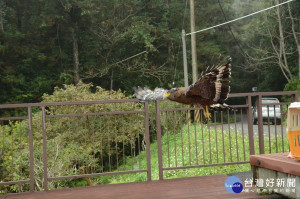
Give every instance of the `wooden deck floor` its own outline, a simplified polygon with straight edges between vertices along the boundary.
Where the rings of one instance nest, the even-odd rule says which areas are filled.
[[[44,192],[27,193],[19,194],[13,194],[2,196],[6,199],[41,199],[39,198],[48,199],[86,199],[84,198],[93,199],[110,199],[114,198],[119,199],[165,199],[198,198],[208,199],[223,198],[221,199],[234,198],[282,198],[274,195],[262,196],[252,192],[248,193],[231,194],[227,192],[224,187],[224,183],[228,176],[224,175],[217,175],[215,176],[207,176],[166,180],[160,181],[142,182],[122,184],[108,185],[89,187],[84,187],[60,190],[56,190]]]

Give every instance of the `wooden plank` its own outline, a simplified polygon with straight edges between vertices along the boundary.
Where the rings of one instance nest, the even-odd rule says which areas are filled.
[[[251,165],[264,168],[277,171],[294,175],[299,176],[300,176],[300,161],[298,161],[294,159],[287,158],[288,153],[277,153],[273,154],[250,155],[250,163]]]
[[[78,199],[87,198],[91,199],[95,198],[108,199],[114,198],[131,199],[137,199],[141,198],[146,199],[160,199],[201,198],[220,198],[224,199],[235,198],[261,198],[265,196],[260,196],[255,192],[234,194],[227,192],[224,187],[224,183],[228,176],[224,175],[216,175],[214,176],[206,176],[186,178],[157,181],[138,182],[132,183],[86,187],[41,192],[6,195],[6,199],[36,199],[41,198],[46,199],[50,199],[54,198],[59,199]]]

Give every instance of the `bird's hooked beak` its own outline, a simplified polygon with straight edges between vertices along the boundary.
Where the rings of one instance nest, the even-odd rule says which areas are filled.
[[[166,93],[164,96],[164,98],[168,98],[170,95],[170,93]]]

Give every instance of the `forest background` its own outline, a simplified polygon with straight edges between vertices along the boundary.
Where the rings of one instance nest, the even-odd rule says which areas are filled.
[[[184,28],[188,34],[190,29],[189,0],[0,0],[0,104],[13,103],[108,100],[133,98],[133,86],[146,86],[152,89],[156,87],[170,88],[184,85],[181,32]],[[252,87],[258,87],[258,91],[300,90],[300,1],[293,1],[287,4],[236,22],[196,34],[197,41],[198,73],[205,71],[206,67],[218,64],[220,54],[224,57],[230,54],[233,59],[231,89],[231,93],[251,92]],[[129,170],[133,167],[127,163],[143,159],[140,169],[146,168],[145,147],[144,148],[145,119],[143,115],[108,115],[100,116],[54,118],[46,120],[47,142],[47,165],[49,177],[65,176],[114,171],[119,168]],[[6,182],[30,179],[29,164],[28,120],[12,122],[2,122],[0,126],[0,182]],[[283,2],[282,0],[195,0],[196,31],[234,19]],[[34,152],[34,190],[44,190],[42,111],[34,107],[32,117],[32,125]],[[47,114],[91,113],[142,110],[143,106],[138,103],[104,104],[103,105],[47,107]],[[49,183],[49,189],[98,184],[114,183],[114,178],[108,177],[53,182]],[[185,116],[175,113],[172,118],[162,117],[161,121],[163,134],[170,129],[169,125],[178,132],[185,128]],[[154,103],[149,103],[149,125],[152,154],[157,154],[155,110]],[[247,171],[251,168],[247,166],[239,168],[218,167],[199,169],[194,175],[226,174],[235,171]],[[15,185],[0,187],[0,194],[28,191],[30,185],[26,184],[21,186]],[[191,63],[191,46],[190,36],[186,36],[189,77],[189,83],[192,84]],[[0,116],[26,116],[27,110],[20,112],[0,112]],[[145,176],[117,181],[127,182],[146,180]],[[162,102],[161,107],[168,108],[180,105],[174,103]],[[151,161],[157,172],[157,156],[153,156]],[[178,173],[172,172],[169,177],[179,177]],[[211,131],[205,131],[209,137]]]
[[[181,0],[33,0],[0,0],[0,104],[9,103],[41,102],[43,94],[52,94],[55,87],[61,88],[65,84],[75,84],[80,81],[102,87],[107,90],[121,90],[128,96],[133,94],[133,86],[162,87],[184,86],[183,73],[181,29],[190,30],[189,1]],[[258,87],[258,91],[300,90],[299,82],[300,70],[300,1],[292,2],[251,17],[223,26],[197,34],[197,50],[199,74],[208,66],[217,65],[219,55],[231,55],[233,59],[231,93],[250,92],[252,87]],[[265,1],[251,0],[195,0],[196,30],[205,28],[231,20],[282,2],[279,0]],[[189,83],[192,84],[191,65],[190,36],[187,36]]]

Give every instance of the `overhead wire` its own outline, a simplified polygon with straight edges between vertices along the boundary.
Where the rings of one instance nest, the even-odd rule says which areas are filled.
[[[226,22],[206,28],[193,32],[187,33],[186,36],[202,32],[219,27],[245,18],[250,17],[257,14],[274,8],[288,3],[293,1],[295,0],[289,0],[285,2],[266,8],[250,14],[237,18],[233,20],[227,21],[227,17],[226,16],[219,0],[218,1],[219,5],[223,14],[224,18],[226,21]],[[117,62],[110,65],[115,65],[123,62],[148,52],[149,51],[145,50],[143,51],[138,53],[134,55]],[[177,58],[174,69],[173,86],[174,86],[177,72],[178,62],[178,55]],[[186,0],[183,19],[182,22],[182,30],[185,24],[185,20],[187,7],[187,3],[188,1]],[[245,54],[243,50],[237,40],[232,31],[230,26],[228,25],[230,31],[232,35],[242,52],[243,53]],[[177,53],[177,55],[180,53],[181,40],[179,40],[179,45]],[[161,45],[158,47],[157,47],[158,49]]]
[[[145,50],[141,52],[129,57],[117,62],[110,65],[111,66],[113,66],[128,60],[143,54],[147,52],[147,50]]]
[[[216,25],[206,28],[193,32],[187,33],[186,36],[198,33],[219,27],[233,22],[246,18],[257,14],[263,12],[277,7],[293,1],[295,0],[288,0],[288,1],[281,3],[278,4],[261,10],[255,12],[238,18],[232,20]]]
[[[111,66],[116,65],[133,58],[143,54],[149,51],[145,50],[141,52],[129,57],[117,62],[110,65]],[[185,24],[185,21],[187,9],[187,4],[188,0],[185,1],[185,6],[182,22],[182,28],[181,28],[182,30]],[[178,56],[177,57],[174,69],[174,74],[173,81],[172,83],[174,87],[177,72],[178,62]],[[180,38],[178,48],[177,55],[179,54],[180,50],[181,43],[181,39]],[[162,45],[159,46],[155,48],[158,48]]]
[[[148,52],[149,51],[145,50],[136,54],[126,58],[122,60],[121,60],[109,65],[109,66],[113,66],[119,64],[123,62],[131,59]],[[183,29],[185,22],[185,20],[184,22],[186,14],[187,6],[187,0],[186,0],[183,19],[182,22],[182,29]],[[175,80],[177,71],[178,59],[178,58],[177,56],[176,63],[174,69],[175,72],[174,73],[173,85],[175,84]],[[181,43],[180,45],[181,41],[180,39],[179,42],[179,43],[177,55],[179,54]],[[158,48],[162,46],[162,45],[157,46],[159,47],[155,47]],[[146,4],[146,5],[150,3],[150,1]]]
[[[131,56],[124,59],[116,62],[109,65],[109,67],[112,66],[119,64],[123,62],[131,59],[138,56],[148,52],[149,51],[145,50],[143,51]],[[148,2],[144,5],[144,8],[150,4],[152,2],[150,1]],[[99,34],[95,33],[97,32],[92,31],[91,32],[100,37]],[[131,16],[135,16],[137,13],[137,12],[133,15]],[[157,46],[159,47],[155,47],[157,48],[161,47],[161,45]]]
[[[232,36],[235,41],[235,42],[239,48],[241,50],[242,54],[246,55],[246,54],[241,46],[239,42],[235,36],[230,25],[228,23],[227,25],[229,30]],[[226,21],[228,21],[224,11],[221,2],[220,4],[220,0],[217,0],[222,13],[225,20]]]

